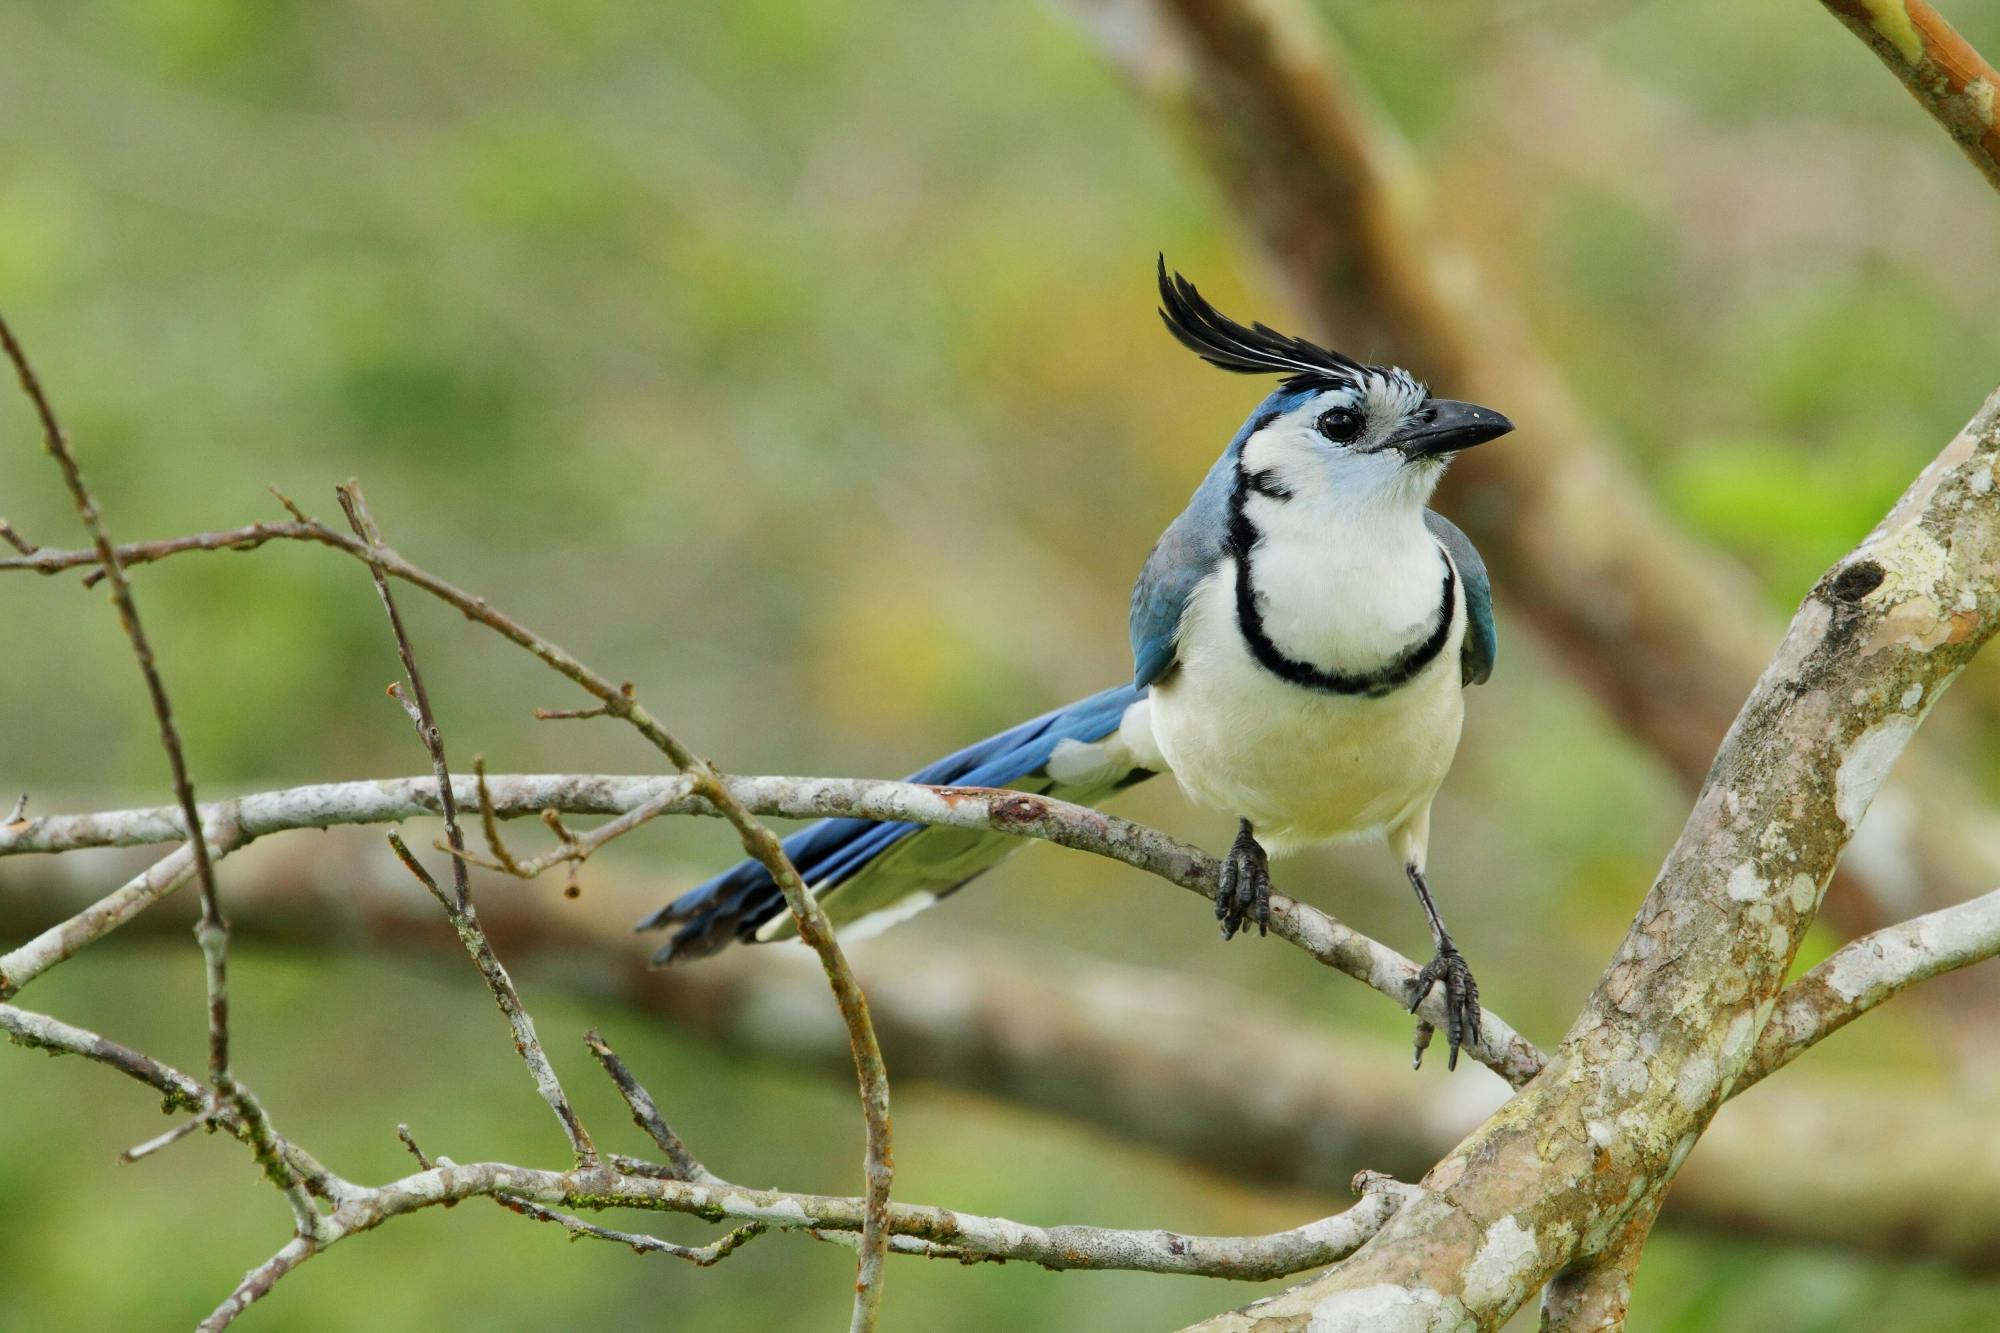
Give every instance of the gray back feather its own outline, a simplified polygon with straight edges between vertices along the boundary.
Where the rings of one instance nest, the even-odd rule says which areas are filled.
[[[1168,526],[1153,548],[1133,589],[1129,625],[1135,667],[1134,684],[1143,690],[1173,665],[1181,617],[1198,584],[1218,567],[1223,558],[1228,526],[1228,505],[1240,438],[1212,467],[1185,510]]]
[[[1427,526],[1449,555],[1458,571],[1464,591],[1468,622],[1461,649],[1462,685],[1482,684],[1490,677],[1497,654],[1497,630],[1493,608],[1490,577],[1481,557],[1469,538],[1445,517],[1427,508],[1424,515]]]

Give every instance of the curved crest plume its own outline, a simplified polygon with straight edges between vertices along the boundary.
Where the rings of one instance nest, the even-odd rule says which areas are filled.
[[[1162,254],[1157,261],[1162,320],[1176,339],[1207,362],[1228,371],[1247,374],[1274,373],[1288,376],[1288,386],[1294,381],[1353,384],[1366,368],[1345,356],[1304,339],[1284,335],[1259,322],[1247,327],[1220,313],[1181,273],[1169,273]]]

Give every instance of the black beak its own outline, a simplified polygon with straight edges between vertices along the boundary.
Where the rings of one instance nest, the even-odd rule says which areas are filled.
[[[1513,422],[1497,412],[1471,403],[1433,398],[1421,413],[1393,437],[1390,443],[1412,458],[1434,457],[1457,452],[1508,434],[1514,429]]]

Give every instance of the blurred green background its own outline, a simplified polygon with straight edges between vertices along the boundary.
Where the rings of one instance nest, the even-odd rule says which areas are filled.
[[[332,515],[332,484],[358,474],[392,543],[640,688],[667,723],[729,770],[889,776],[1126,673],[1125,599],[1138,563],[1260,390],[1198,368],[1159,331],[1149,282],[1158,249],[1234,312],[1294,322],[1193,157],[1108,68],[1062,6],[746,3],[43,0],[0,7],[0,298],[56,396],[115,533],[130,540],[280,517],[267,482]],[[1993,386],[2000,275],[1988,189],[1873,59],[1815,5],[1549,0],[1329,0],[1319,6],[1449,192],[1466,238],[1682,523],[1740,556],[1783,610],[1864,531]],[[1470,700],[1466,744],[1439,808],[1435,879],[1492,1004],[1540,1042],[1560,1037],[1679,825],[1685,798],[1505,616],[1500,673]],[[162,1127],[151,1097],[97,1068],[0,1050],[0,1325],[15,1328],[185,1327],[282,1238],[284,1210],[233,1144],[198,1138],[134,1169],[111,1157]],[[440,1153],[556,1162],[554,1141],[474,976],[342,952],[313,958],[245,942],[238,951],[242,1067],[284,1127],[351,1177],[400,1173],[399,1119]],[[322,550],[273,548],[147,568],[135,579],[205,794],[421,770],[421,754],[381,688],[397,671],[366,576]],[[476,1205],[408,1218],[300,1270],[244,1326],[276,1329],[490,1327],[829,1328],[845,1317],[848,1252],[768,1237],[714,1271],[640,1258]],[[1240,1232],[1290,1226],[1342,1201],[1251,1189],[1055,1118],[912,1082],[897,1085],[899,1196],[1029,1219]],[[48,811],[165,800],[164,767],[131,661],[103,595],[19,574],[0,583],[0,787]],[[623,1125],[572,1039],[602,1023],[715,1169],[740,1180],[847,1193],[859,1181],[851,1088],[702,1044],[543,986],[528,997],[595,1122]],[[986,932],[1220,977],[1293,1005],[1299,1020],[1403,1039],[1398,1013],[1286,949],[1219,945],[1199,906],[1095,861],[1037,847],[909,931]],[[1668,1228],[1648,1251],[1633,1326],[1648,1329],[1988,1328],[1999,1286],[1934,1266]],[[414,596],[406,603],[450,743],[499,770],[649,771],[657,757],[612,725],[535,725],[528,710],[578,702],[536,663]],[[1240,1302],[1249,1291],[1204,1281],[895,1262],[889,1328],[1160,1328]],[[45,980],[29,1002],[186,1065],[199,1066],[199,958],[182,945],[103,946]],[[1790,1079],[1948,1083],[1918,1015],[1894,1006],[1808,1059]],[[0,405],[0,512],[38,543],[80,544],[57,479],[13,400]],[[1409,952],[1424,940],[1389,859],[1366,849],[1313,857],[1290,872],[1346,887],[1327,907]],[[620,870],[649,906],[731,859],[726,832],[678,822],[620,844]],[[1228,831],[1156,783],[1121,809],[1216,847]],[[1933,721],[1970,756],[2000,753],[1962,700]],[[1960,3],[1952,17],[1975,43],[2000,48],[2000,6]],[[1355,1080],[1414,1077],[1393,1058]]]

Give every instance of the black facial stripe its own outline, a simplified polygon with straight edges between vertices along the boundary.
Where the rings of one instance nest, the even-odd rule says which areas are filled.
[[[1232,493],[1226,551],[1236,561],[1235,599],[1237,624],[1256,661],[1265,669],[1295,685],[1323,693],[1382,697],[1408,683],[1438,657],[1448,640],[1455,618],[1456,570],[1449,556],[1442,551],[1445,573],[1435,627],[1424,640],[1403,650],[1384,666],[1365,672],[1330,671],[1289,657],[1268,637],[1254,587],[1253,552],[1262,535],[1247,514],[1247,497],[1255,488],[1256,473],[1248,472],[1238,460],[1238,484]]]
[[[1281,502],[1293,499],[1293,493],[1280,481],[1272,470],[1245,471],[1242,475],[1243,484],[1256,494]]]

